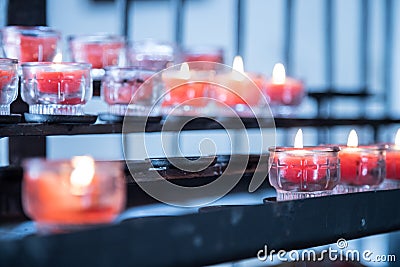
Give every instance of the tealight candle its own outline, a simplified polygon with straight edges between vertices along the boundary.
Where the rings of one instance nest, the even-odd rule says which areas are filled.
[[[37,114],[70,115],[79,115],[83,114],[83,106],[92,98],[92,80],[90,74],[90,64],[82,63],[66,63],[45,62],[41,63],[24,63],[21,65],[22,69],[22,81],[21,94],[22,98],[29,106],[29,112]]]
[[[124,64],[125,56],[125,39],[123,36],[107,34],[95,34],[91,35],[73,35],[68,37],[69,47],[72,59],[75,62],[81,62],[90,63],[93,69],[102,69],[107,66],[114,66]]]
[[[24,162],[24,177],[22,187],[22,198],[23,208],[26,214],[37,223],[38,230],[41,232],[60,232],[83,228],[89,226],[111,223],[125,206],[126,188],[124,180],[122,164],[118,162],[96,162],[91,157],[85,156],[74,157],[70,160],[50,161],[43,159],[31,159]]]
[[[339,155],[341,163],[341,183],[337,188],[337,193],[347,193],[367,191],[378,187],[382,182],[385,176],[385,154],[384,150],[377,146],[358,146],[358,137],[356,131],[352,130],[349,135],[347,145],[342,147]]]
[[[289,200],[330,195],[335,187],[339,182],[340,167],[338,155],[339,147],[324,147],[320,146],[314,147],[303,147],[302,131],[299,130],[295,138],[294,148],[286,147],[272,147],[269,149],[270,153],[270,163],[271,167],[269,175],[270,184],[277,190],[277,201]]]
[[[273,69],[272,78],[265,83],[265,93],[270,103],[272,110],[279,115],[283,115],[288,114],[292,112],[292,108],[298,106],[302,101],[305,95],[304,84],[300,81],[290,77],[286,77],[286,72],[283,64],[277,62]]]
[[[178,71],[175,66],[166,70],[162,73],[162,77],[165,87],[165,93],[162,105],[163,107],[163,112],[169,114],[172,112],[177,115],[198,115],[201,113],[201,109],[205,107],[209,102],[207,97],[210,97],[210,92],[212,85],[210,82],[213,76],[213,72],[208,70],[194,70],[190,69],[189,64],[185,62],[186,63],[181,64]],[[190,63],[190,66],[195,65],[199,65],[195,63]]]
[[[10,58],[17,58],[21,63],[26,62],[41,62],[52,61],[56,55],[60,40],[61,40],[61,34],[49,27],[39,26],[7,26],[0,30],[1,36],[1,40],[6,56]]]
[[[266,108],[262,105],[267,103],[266,102],[262,93],[262,89],[264,81],[262,76],[244,72],[244,67],[243,60],[240,56],[236,56],[233,61],[232,68],[228,73],[219,73],[215,76],[214,97],[216,100],[234,109],[240,116],[253,116],[258,114],[258,108],[262,110]]]
[[[0,115],[10,115],[10,106],[12,102],[16,99],[18,92],[18,70],[17,72],[18,64],[18,60],[5,58],[0,58]]]
[[[102,98],[109,106],[109,113],[117,115],[147,115],[156,112],[156,101],[160,96],[162,88],[162,84],[158,76],[153,76],[156,72],[147,70],[139,69],[135,67],[120,67],[115,66],[111,67],[106,67],[106,71],[101,84],[101,94]]]

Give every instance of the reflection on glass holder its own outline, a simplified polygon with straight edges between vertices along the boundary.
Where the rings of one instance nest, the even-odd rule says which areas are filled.
[[[335,190],[336,194],[363,192],[378,189],[385,177],[386,173],[385,155],[386,155],[385,150],[378,146],[366,146],[352,147],[342,146],[339,155],[341,163],[341,181],[339,186]]]
[[[17,98],[18,90],[18,60],[5,58],[0,58],[0,115],[10,115],[10,106],[13,101]]]
[[[316,147],[294,148],[272,147],[269,149],[270,155],[270,164],[271,168],[269,174],[269,179],[272,186],[276,189],[278,201],[299,199],[331,195],[335,186],[339,183],[340,175],[340,166],[338,154],[340,148],[336,147]]]
[[[107,67],[105,75],[102,80],[101,89],[101,94],[102,98],[108,105],[109,113],[117,115],[136,115],[145,116],[149,115],[156,116],[160,114],[158,101],[162,90],[162,84],[158,76],[153,76],[156,72],[148,70],[144,70],[136,67]]]
[[[50,161],[43,159],[30,159],[23,162],[24,176],[22,187],[22,202],[25,213],[36,222],[39,233],[49,233],[66,232],[81,229],[98,225],[111,223],[125,207],[126,189],[123,172],[123,165],[119,162],[98,162],[87,156],[79,156],[68,160]]]
[[[1,41],[6,57],[18,59],[20,63],[29,62],[46,62],[53,61],[59,52],[59,44],[61,40],[61,33],[58,32],[49,27],[39,26],[8,26],[0,29]]]
[[[82,63],[58,63],[44,62],[42,63],[25,63],[21,65],[22,69],[21,95],[23,100],[29,105],[29,112],[36,114],[65,115],[84,115],[83,107],[92,97],[93,90],[92,85],[92,81],[90,73],[90,64]]]

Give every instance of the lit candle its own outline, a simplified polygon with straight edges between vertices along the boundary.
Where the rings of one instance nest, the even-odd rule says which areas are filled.
[[[305,94],[303,82],[286,76],[286,72],[283,64],[278,63],[273,67],[272,78],[265,83],[265,92],[270,101],[271,105],[276,105],[295,106],[300,104]]]
[[[165,86],[166,93],[163,102],[164,107],[184,106],[189,107],[204,107],[208,103],[207,99],[210,86],[210,81],[213,74],[211,71],[204,70],[204,71],[190,69],[189,64],[185,62],[181,65],[179,70],[173,69],[168,69],[163,72],[162,76]]]
[[[353,192],[364,191],[377,186],[383,181],[385,173],[385,159],[383,150],[376,146],[358,146],[358,137],[355,130],[351,130],[348,139],[347,146],[342,147],[339,155],[341,162],[341,184],[344,185],[346,192]]]
[[[123,208],[125,201],[125,187],[122,169],[122,164],[115,162],[95,162],[91,157],[85,156],[73,157],[70,161],[50,161],[35,159],[29,160],[24,163],[24,179],[22,191],[23,201],[23,207],[26,214],[36,221],[40,230],[48,230],[53,231],[66,230],[87,225],[103,224],[112,222]]]
[[[48,114],[56,114],[58,109],[57,105],[61,106],[82,105],[86,104],[92,97],[92,88],[90,72],[90,65],[85,63],[72,63],[50,62],[44,62],[42,63],[24,63],[21,65],[22,69],[22,86],[21,91],[22,99],[29,104],[31,113]],[[47,105],[47,107],[53,104],[52,108],[44,113],[38,112],[46,109],[40,108],[36,111],[32,111],[36,108],[30,108],[36,105]],[[78,111],[69,113],[67,108],[65,115],[73,115],[79,113],[83,113],[81,106]]]
[[[256,79],[256,75],[249,75],[253,77],[251,77],[246,73],[244,71],[244,66],[242,57],[236,56],[233,61],[232,68],[232,72],[220,74],[215,77],[216,84],[215,89],[215,96],[217,100],[222,102],[232,107],[239,105],[256,106],[262,100],[261,89],[258,87],[262,87],[262,79]]]
[[[277,191],[277,200],[286,200],[327,195],[331,194],[333,189],[339,183],[339,170],[338,147],[303,147],[303,137],[301,129],[296,133],[294,148],[286,147],[282,147],[270,148],[270,159],[271,167],[269,175],[271,184]]]

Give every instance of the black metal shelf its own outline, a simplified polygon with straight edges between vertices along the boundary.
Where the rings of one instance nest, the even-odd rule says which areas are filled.
[[[246,206],[222,206],[201,208],[199,213],[177,216],[162,216],[132,219],[110,226],[73,233],[44,236],[32,236],[17,240],[0,242],[0,266],[7,266],[134,266],[200,266],[256,257],[258,251],[268,244],[268,250],[286,250],[307,248],[336,242],[340,238],[351,239],[400,229],[400,206],[395,204],[400,196],[400,190],[392,190],[330,196],[303,200],[281,202],[269,201],[263,204]]]
[[[264,119],[242,118],[242,121],[226,118],[217,118],[213,119],[203,118],[194,118],[181,129],[182,121],[187,118],[183,117],[182,119],[175,119],[165,124],[162,122],[147,122],[145,132],[173,131],[182,130],[211,130],[228,128],[229,129],[240,129],[244,127],[249,129],[260,128],[269,128],[275,126],[279,128],[306,127],[330,127],[352,125],[367,125],[375,127],[392,124],[400,124],[400,119],[387,118],[377,119],[360,118],[356,119],[326,118],[275,118],[273,123],[272,119]],[[122,123],[106,123],[84,124],[52,124],[30,123],[21,123],[17,124],[6,124],[0,125],[0,137],[29,136],[75,135],[98,134],[113,134],[122,132]],[[143,132],[144,127],[144,123],[139,123],[130,123],[126,125],[125,132]]]

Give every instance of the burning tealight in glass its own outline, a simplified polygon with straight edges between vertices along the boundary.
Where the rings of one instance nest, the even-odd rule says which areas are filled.
[[[126,195],[126,188],[123,173],[122,164],[118,162],[99,162],[88,156],[73,157],[71,160],[51,161],[43,159],[31,159],[24,162],[24,177],[22,191],[23,207],[26,214],[37,223],[38,230],[43,233],[52,232],[60,232],[84,228],[90,226],[111,223],[124,208]]]
[[[330,147],[327,146],[303,147],[303,138],[301,128],[296,135],[294,143],[294,147],[272,147],[269,149],[270,155],[270,163],[271,167],[269,175],[269,179],[272,186],[277,190],[277,201],[300,199],[314,197],[324,196],[332,194],[332,191],[339,182],[340,167],[338,155],[339,148],[334,146]]]
[[[381,184],[385,176],[386,169],[385,166],[385,151],[378,146],[358,146],[358,137],[356,131],[353,130],[349,133],[347,145],[342,147],[339,155],[341,163],[341,183],[336,189],[336,193],[347,193],[367,191],[375,189]]]

